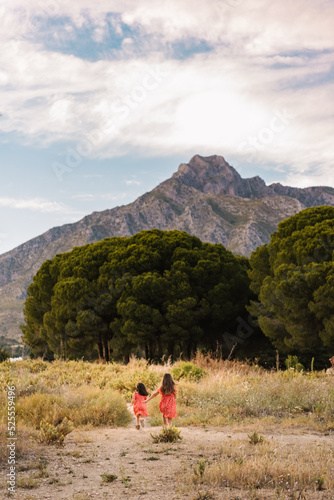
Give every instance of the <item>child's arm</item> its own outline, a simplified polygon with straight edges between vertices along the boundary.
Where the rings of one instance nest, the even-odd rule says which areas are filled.
[[[146,399],[146,403],[158,395],[159,393],[158,391],[154,391],[156,392],[152,393],[150,397]]]

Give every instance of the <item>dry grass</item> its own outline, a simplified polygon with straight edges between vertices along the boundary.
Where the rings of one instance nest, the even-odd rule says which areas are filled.
[[[125,426],[131,421],[131,417],[127,409],[126,402],[118,392],[109,390],[102,390],[92,387],[83,386],[76,390],[64,388],[60,394],[35,393],[29,396],[24,396],[18,400],[17,409],[19,421],[28,422],[36,428],[40,428],[40,424],[43,420],[50,423],[55,426],[60,424],[65,418],[69,419],[76,427],[88,424],[96,427],[105,425],[112,426]]]
[[[24,459],[32,454],[38,454],[38,446],[37,442],[38,436],[38,432],[37,432],[29,426],[21,425],[17,433],[18,440],[17,438],[15,449],[16,457],[19,460]],[[7,455],[8,451],[7,446],[8,443],[7,438],[7,429],[4,424],[0,424],[0,466],[7,463]]]
[[[334,428],[334,401],[333,378],[326,376],[324,372],[314,373],[297,373],[292,370],[283,372],[266,371],[261,367],[243,362],[221,360],[198,353],[192,363],[205,370],[206,374],[200,381],[182,378],[177,384],[178,388],[177,406],[179,417],[174,423],[178,426],[199,425],[247,425],[259,421],[270,424],[283,423],[287,426],[302,425],[310,429],[329,431]],[[128,365],[114,363],[102,364],[79,361],[57,361],[49,363],[38,360],[27,360],[11,364],[7,362],[0,364],[1,409],[0,414],[4,423],[6,418],[5,393],[7,384],[15,383],[17,395],[17,411],[20,423],[30,423],[38,429],[42,419],[57,426],[66,416],[77,426],[127,425],[131,417],[126,407],[138,382],[143,382],[150,391],[156,389],[164,372],[173,370],[174,365],[167,361],[164,365],[149,365],[146,361],[132,358]],[[157,398],[148,405],[152,425],[160,425],[161,419]]]
[[[232,439],[219,449],[208,449],[203,451],[203,458],[199,459],[197,463],[188,474],[182,473],[182,482],[187,478],[187,484],[185,488],[190,490],[201,485],[209,486],[219,491],[230,488],[244,489],[248,491],[266,489],[274,491],[277,495],[284,494],[283,498],[296,498],[304,491],[334,491],[334,443],[329,448],[310,443],[284,443],[273,440],[263,442],[255,446],[244,440]]]

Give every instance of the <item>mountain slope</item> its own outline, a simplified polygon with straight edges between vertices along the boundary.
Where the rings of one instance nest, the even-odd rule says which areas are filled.
[[[45,260],[51,258],[58,253],[69,251],[75,246],[97,241],[110,236],[128,236],[145,229],[157,228],[165,230],[177,229],[186,231],[206,241],[223,244],[233,252],[247,256],[256,248],[269,240],[272,232],[276,229],[278,222],[292,215],[306,207],[325,204],[334,205],[334,189],[326,187],[300,189],[274,184],[267,186],[261,178],[244,179],[222,157],[214,156],[205,158],[197,155],[187,164],[181,164],[177,172],[169,179],[128,205],[101,212],[95,212],[76,223],[54,228],[39,236],[0,256],[0,323],[2,335],[17,337],[21,334],[18,328],[26,288],[34,274]]]

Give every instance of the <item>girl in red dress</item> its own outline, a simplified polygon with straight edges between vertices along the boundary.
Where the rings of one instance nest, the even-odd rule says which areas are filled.
[[[176,403],[175,399],[177,391],[174,380],[170,374],[166,373],[163,377],[161,385],[158,390],[153,393],[146,401],[147,402],[154,398],[160,393],[162,397],[159,406],[161,412],[163,416],[163,426],[171,426],[172,419],[177,417],[176,407]]]
[[[140,426],[144,427],[144,417],[148,416],[146,404],[147,400],[148,393],[144,384],[142,383],[138,383],[136,389],[135,393],[133,394],[132,399],[133,410],[136,416],[136,429],[139,430]]]

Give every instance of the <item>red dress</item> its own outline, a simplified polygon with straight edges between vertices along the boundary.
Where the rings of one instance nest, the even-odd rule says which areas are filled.
[[[176,408],[175,393],[169,394],[163,394],[161,386],[158,390],[162,397],[160,402],[159,405],[160,410],[164,417],[169,418],[176,418],[177,416]]]
[[[147,396],[143,396],[141,395],[137,392],[135,392],[132,397],[133,409],[136,416],[139,415],[146,417],[148,416],[146,402]]]

